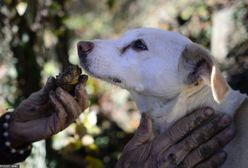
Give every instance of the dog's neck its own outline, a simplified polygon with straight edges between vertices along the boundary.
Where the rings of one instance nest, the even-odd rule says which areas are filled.
[[[190,87],[183,89],[183,91],[172,99],[165,99],[160,97],[150,96],[145,96],[135,92],[131,92],[132,95],[138,107],[141,112],[147,112],[152,117],[154,125],[156,130],[160,132],[164,132],[167,128],[177,120],[193,110],[202,107],[210,107],[220,112],[228,113],[229,115],[233,115],[237,109],[244,100],[246,96],[237,91],[231,89],[223,102],[219,104],[215,101],[212,95],[212,92],[210,87],[206,85],[202,85],[197,87]]]

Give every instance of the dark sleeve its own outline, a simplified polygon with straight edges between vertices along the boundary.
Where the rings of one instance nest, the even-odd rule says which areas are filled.
[[[8,141],[8,137],[4,136],[4,132],[6,135],[6,130],[9,131],[3,126],[5,122],[6,124],[6,115],[11,115],[11,113],[7,113],[0,117],[0,164],[12,164],[23,161],[30,155],[31,151],[31,149],[29,150],[22,150],[25,151],[20,153],[18,149],[16,152],[11,151],[10,147],[6,146],[6,144],[4,144]]]

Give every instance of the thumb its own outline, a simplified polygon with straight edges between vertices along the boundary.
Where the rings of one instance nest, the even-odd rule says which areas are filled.
[[[139,127],[138,128],[136,131],[134,136],[133,139],[141,144],[142,144],[148,141],[152,138],[153,134],[152,129],[152,121],[146,113],[142,113],[142,115]]]
[[[49,95],[49,93],[50,91],[55,89],[56,88],[56,84],[55,79],[54,77],[50,76],[47,81],[45,85],[42,89],[42,93],[45,95]]]
[[[150,142],[149,141],[152,137],[153,136],[152,121],[148,116],[146,113],[142,113],[142,116],[139,127],[138,128],[135,133],[134,137],[129,141],[125,148],[125,150],[131,150],[138,147],[139,146],[146,143],[146,142]]]

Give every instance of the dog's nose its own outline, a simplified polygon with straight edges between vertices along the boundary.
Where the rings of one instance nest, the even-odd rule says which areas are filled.
[[[86,56],[92,51],[94,47],[94,43],[87,41],[81,41],[79,42],[78,42],[77,46],[78,50],[78,54],[81,55]]]

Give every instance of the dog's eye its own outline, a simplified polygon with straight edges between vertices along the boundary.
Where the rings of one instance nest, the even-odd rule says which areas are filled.
[[[135,41],[134,40],[132,47],[137,50],[137,49],[140,50],[148,50],[148,49],[146,45],[143,40],[139,39]]]

